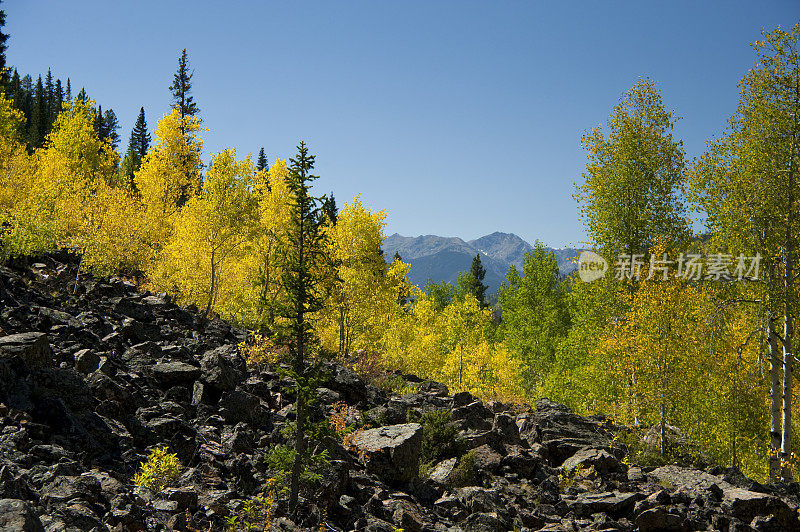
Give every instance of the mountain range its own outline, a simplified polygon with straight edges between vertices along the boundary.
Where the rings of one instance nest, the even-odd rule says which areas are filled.
[[[488,293],[496,293],[510,266],[514,265],[521,270],[526,253],[532,253],[534,249],[532,245],[513,233],[495,232],[468,242],[456,237],[444,237],[433,235],[410,237],[403,236],[396,233],[386,238],[383,247],[386,258],[390,260],[398,252],[403,261],[411,264],[410,278],[414,284],[423,288],[429,279],[438,283],[445,281],[456,284],[459,272],[468,271],[476,254],[480,254],[482,263],[486,271],[484,282],[488,287]],[[554,252],[561,275],[567,275],[576,269],[573,259],[580,253],[581,249],[571,248],[545,248]]]

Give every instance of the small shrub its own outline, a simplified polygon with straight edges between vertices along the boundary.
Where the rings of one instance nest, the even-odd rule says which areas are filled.
[[[245,532],[265,530],[269,530],[272,524],[272,511],[275,495],[275,489],[276,479],[270,479],[267,484],[266,494],[260,494],[245,501],[242,508],[234,515],[225,518],[227,532]]]
[[[134,484],[150,489],[151,491],[158,492],[162,490],[180,475],[181,466],[176,454],[169,453],[167,447],[160,447],[151,450],[147,461],[141,463],[140,470],[133,478]]]
[[[450,484],[454,487],[462,487],[472,485],[474,484],[477,478],[477,474],[476,459],[474,451],[469,451],[460,458],[456,466],[450,474]]]
[[[418,420],[422,426],[423,434],[422,450],[420,459],[423,464],[431,463],[448,458],[460,456],[464,451],[464,441],[458,434],[458,428],[452,422],[451,412],[447,410],[436,410],[423,414]],[[410,422],[414,417],[413,411],[409,410]]]
[[[586,467],[578,465],[574,468],[562,471],[559,477],[559,486],[562,490],[574,486],[579,486],[588,489],[593,489],[597,487],[596,482],[598,478],[598,474],[593,465]]]
[[[269,365],[275,365],[288,359],[288,347],[275,344],[272,339],[259,334],[255,334],[251,341],[238,343],[240,353],[245,359],[249,368],[260,369],[264,369]]]
[[[264,458],[268,468],[276,473],[274,480],[274,489],[281,494],[288,492],[288,483],[296,454],[296,450],[290,446],[281,444],[273,447],[265,453]],[[301,487],[307,492],[314,486],[322,479],[322,473],[329,464],[329,457],[327,449],[316,453],[312,453],[308,458],[309,462],[301,473],[300,478]]]

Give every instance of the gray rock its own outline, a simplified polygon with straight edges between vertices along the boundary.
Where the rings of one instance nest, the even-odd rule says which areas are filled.
[[[664,507],[656,507],[645,511],[636,517],[635,523],[641,532],[667,532],[674,531],[676,532],[684,530],[685,517],[680,514],[677,510]]]
[[[44,532],[44,528],[41,522],[34,512],[30,504],[25,501],[17,499],[0,499],[0,530],[12,532]]]
[[[388,482],[395,483],[404,483],[418,477],[419,463],[422,441],[422,428],[420,424],[414,423],[403,424],[386,426],[359,432],[354,435],[351,441],[353,446],[359,453],[366,465],[367,469]]]
[[[201,371],[198,367],[182,362],[165,362],[154,365],[152,369],[154,377],[163,384],[169,385],[181,383],[193,382],[201,375]]]
[[[623,493],[615,491],[611,492],[588,493],[579,495],[574,501],[568,502],[569,508],[574,511],[577,515],[586,516],[601,512],[618,517],[630,512],[634,508],[636,501],[644,496],[638,493]]]
[[[0,337],[0,358],[12,357],[17,356],[23,360],[30,369],[37,369],[54,366],[53,358],[47,335],[40,332],[28,332]]]
[[[798,530],[798,517],[786,502],[777,497],[767,494],[750,491],[740,488],[731,488],[724,491],[722,509],[737,518],[748,523],[758,516],[772,516],[782,530]]]
[[[586,467],[594,467],[597,472],[603,474],[619,472],[623,471],[624,467],[615,456],[603,449],[588,448],[580,450],[562,464],[561,468],[564,470],[572,470],[579,466]]]
[[[433,469],[429,475],[429,479],[430,479],[438,484],[447,485],[449,482],[450,475],[457,464],[458,460],[457,458],[451,458],[439,462]]]
[[[91,373],[98,369],[100,362],[100,357],[92,349],[81,349],[74,354],[74,360],[75,362],[74,367],[76,371],[85,374]]]
[[[244,360],[238,353],[235,347],[232,349],[226,346],[205,353],[201,359],[202,379],[208,384],[219,390],[225,391],[232,390],[245,379],[246,368],[246,364]]]

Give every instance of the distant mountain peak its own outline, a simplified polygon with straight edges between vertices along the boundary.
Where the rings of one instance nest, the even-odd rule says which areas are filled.
[[[415,237],[407,237],[396,233],[386,238],[382,247],[387,257],[393,257],[397,251],[403,260],[411,264],[410,276],[413,283],[421,287],[430,279],[437,283],[444,281],[456,283],[459,272],[468,271],[475,256],[479,255],[487,272],[485,280],[490,292],[495,292],[505,278],[508,269],[512,264],[518,267],[523,265],[526,253],[531,253],[534,249],[532,245],[515,234],[497,231],[470,241],[465,241],[458,237],[443,237],[435,235],[422,235]],[[567,274],[575,269],[572,259],[581,251],[568,248],[561,250],[554,250],[561,274]]]

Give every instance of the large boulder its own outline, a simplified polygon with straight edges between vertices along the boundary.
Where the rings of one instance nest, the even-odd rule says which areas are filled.
[[[422,428],[420,424],[414,423],[403,424],[386,426],[359,432],[354,435],[350,442],[352,446],[360,455],[368,470],[376,474],[387,482],[398,484],[410,481],[418,476],[419,466],[419,459],[422,443]]]
[[[52,351],[46,334],[39,332],[27,332],[18,334],[8,335],[0,338],[0,358],[9,358],[17,356],[26,362],[29,368],[33,369],[37,369],[54,366],[53,361]]]
[[[218,390],[224,391],[232,390],[239,384],[243,382],[247,371],[246,362],[238,353],[235,346],[224,346],[207,352],[203,356],[201,360],[202,380]]]

